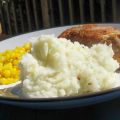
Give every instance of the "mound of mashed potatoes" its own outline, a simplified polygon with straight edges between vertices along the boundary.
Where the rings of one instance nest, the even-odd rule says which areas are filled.
[[[120,86],[120,74],[115,72],[119,67],[119,63],[115,60],[113,58],[114,53],[112,49],[112,45],[108,46],[105,44],[98,44],[94,45],[90,48],[81,44],[77,42],[72,43],[71,41],[63,38],[57,38],[53,35],[40,35],[42,36],[31,41],[32,46],[31,51],[30,53],[26,53],[22,58],[21,62],[20,63],[21,72],[22,88],[23,93],[28,97],[35,98],[46,98],[51,97],[70,96],[83,94],[100,91]]]

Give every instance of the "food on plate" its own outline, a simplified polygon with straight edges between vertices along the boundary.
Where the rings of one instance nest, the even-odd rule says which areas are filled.
[[[71,41],[64,38],[56,38],[55,36],[51,35],[42,35],[38,38],[34,38],[34,40],[30,42],[32,46],[30,52],[23,55],[20,64],[21,73],[20,74],[22,82],[22,89],[23,93],[26,97],[35,98],[44,98],[53,97],[68,96],[79,95],[94,92],[100,91],[120,86],[120,74],[115,71],[119,68],[119,63],[115,60],[113,58],[114,53],[111,45],[101,44],[97,44],[93,45],[90,47],[84,45],[77,42],[71,42]]]
[[[30,44],[28,43],[26,44],[21,47],[16,47],[15,49],[11,50],[7,50],[3,52],[0,52],[0,85],[12,84],[13,83],[19,81],[19,73],[20,71],[18,65],[22,55],[29,51],[30,49]]]
[[[90,46],[97,43],[106,43],[107,45],[112,44],[113,51],[115,52],[114,57],[120,64],[120,30],[115,28],[111,26],[100,25],[94,24],[86,24],[84,25],[80,25],[70,28],[66,30],[58,36],[61,38],[71,39],[69,40],[73,41],[77,41],[80,42],[80,43],[85,45]]]

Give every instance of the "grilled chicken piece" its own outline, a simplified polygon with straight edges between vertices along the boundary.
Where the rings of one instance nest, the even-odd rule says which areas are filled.
[[[120,64],[120,30],[115,28],[111,26],[100,25],[94,24],[86,24],[84,25],[79,25],[66,30],[57,37],[61,38],[65,38],[69,39],[74,42],[75,41],[77,41],[82,44],[89,46],[89,47],[93,45],[92,44],[102,43],[106,43],[107,45],[112,44],[112,47],[115,54],[114,57]]]

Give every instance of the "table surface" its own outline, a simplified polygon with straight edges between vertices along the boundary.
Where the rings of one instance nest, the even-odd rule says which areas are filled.
[[[29,120],[64,120],[62,119],[74,120],[72,119],[77,120],[79,117],[80,119],[81,120],[120,120],[120,98],[116,98],[118,99],[111,100],[111,101],[93,105],[84,107],[68,109],[54,110],[43,110],[29,109],[23,108],[7,105],[0,104],[0,120],[24,120],[22,119]]]

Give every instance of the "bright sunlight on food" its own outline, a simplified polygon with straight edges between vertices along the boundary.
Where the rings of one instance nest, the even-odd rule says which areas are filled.
[[[30,44],[28,43],[20,47],[16,47],[15,49],[11,50],[7,50],[3,52],[0,52],[0,84],[2,85],[11,84],[16,82],[20,80],[19,77],[20,71],[19,66],[19,62],[21,58],[24,54],[30,50]]]

